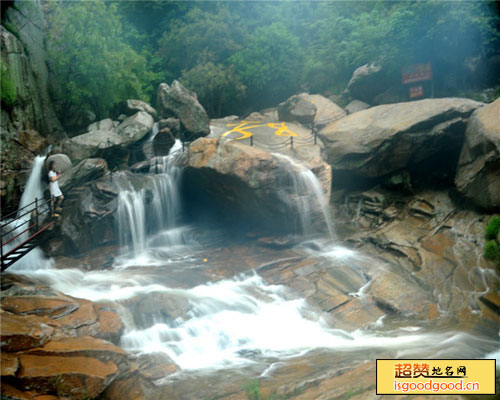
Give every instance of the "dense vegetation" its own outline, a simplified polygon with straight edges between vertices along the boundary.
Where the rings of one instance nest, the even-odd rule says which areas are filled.
[[[298,91],[341,93],[355,68],[365,63],[376,62],[398,79],[402,64],[432,61],[437,95],[459,94],[476,87],[484,87],[487,73],[480,69],[491,57],[499,54],[499,21],[495,2],[296,2],[182,2],[155,0],[131,2],[51,2],[48,6],[48,40],[51,69],[55,84],[54,94],[60,106],[61,117],[79,107],[91,108],[99,118],[111,113],[121,99],[136,97],[154,102],[156,85],[177,78],[199,94],[200,100],[212,116],[258,109],[271,105]]]
[[[488,223],[485,229],[485,238],[487,241],[484,248],[484,254],[485,258],[495,261],[500,263],[500,245],[499,241],[500,227],[500,215],[496,215],[491,218]]]

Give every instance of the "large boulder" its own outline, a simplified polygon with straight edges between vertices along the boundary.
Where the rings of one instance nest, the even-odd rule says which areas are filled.
[[[154,124],[154,120],[151,115],[144,111],[140,111],[135,114],[129,117],[122,122],[117,128],[117,132],[119,136],[123,138],[123,144],[121,145],[127,146],[132,144],[144,138],[146,134],[152,130]]]
[[[157,97],[157,104],[160,117],[165,118],[174,116],[178,118],[187,134],[187,138],[190,139],[208,135],[210,133],[209,124],[209,120],[206,112],[199,102],[195,93],[188,90],[175,79],[170,86],[165,83],[159,85]]]
[[[88,159],[82,160],[79,164],[63,173],[58,181],[62,191],[67,191],[73,187],[81,185],[89,181],[96,180],[102,177],[106,173],[108,172],[108,167],[105,159],[95,158]]]
[[[278,107],[278,116],[281,121],[297,122],[306,126],[311,126],[315,117],[317,111],[316,107],[311,100],[307,98],[307,94],[304,93],[292,96],[284,102],[280,103]]]
[[[140,111],[146,112],[156,119],[157,117],[157,112],[152,106],[145,102],[140,100],[130,99],[126,101],[126,111],[128,115],[132,115]]]
[[[104,155],[119,148],[123,149],[135,143],[145,137],[151,130],[154,124],[153,117],[146,112],[140,111],[124,120],[121,124],[116,127],[114,122],[109,119],[103,120],[89,126],[89,132],[76,136],[61,143],[60,148],[61,152],[68,155],[72,161],[76,163],[88,158]]]
[[[112,131],[116,127],[116,123],[112,120],[109,118],[95,122],[91,124],[87,127],[88,132],[101,131]]]
[[[390,83],[389,83],[386,75],[381,66],[375,63],[370,63],[359,67],[355,70],[348,84],[347,89],[352,97],[371,104],[374,98],[388,89]]]
[[[500,98],[494,102],[475,111],[468,123],[465,136],[465,142],[461,152],[455,183],[460,192],[479,206],[486,209],[492,209],[500,207]]]
[[[345,109],[348,114],[352,114],[356,112],[364,110],[371,107],[370,106],[370,105],[362,101],[354,99],[345,107]]]
[[[321,95],[315,94],[302,93],[291,97],[279,105],[277,109],[279,120],[283,121],[298,122],[305,126],[310,127],[312,123],[317,130],[322,129],[331,122],[340,118],[346,115],[345,111],[327,98]],[[247,120],[253,120],[253,118],[248,117]]]
[[[456,158],[462,144],[466,121],[473,111],[484,104],[469,99],[451,98],[443,99],[429,99],[412,102],[383,105],[357,112],[328,125],[319,134],[326,148],[328,162],[333,168],[334,172],[345,173],[364,178],[374,178],[381,177],[402,169],[420,166],[432,157],[441,153],[446,154],[437,161],[443,163],[446,158],[451,165],[456,165]],[[441,169],[445,166],[439,164]]]
[[[200,138],[191,144],[186,159],[186,168],[184,172],[184,188],[192,199],[206,199],[205,207],[210,207],[232,226],[241,222],[248,223],[247,227],[256,226],[287,231],[295,229],[301,233],[306,230],[300,219],[304,214],[302,207],[306,204],[310,211],[307,217],[311,225],[318,230],[326,228],[321,208],[322,203],[314,194],[312,189],[303,187],[303,178],[309,177],[310,171],[300,163],[280,154],[272,153],[234,141],[225,141],[215,138]],[[328,201],[331,181],[330,168],[319,156],[306,164],[318,178]]]
[[[47,157],[47,158],[45,162],[45,167],[48,171],[48,167],[49,165],[53,160],[56,164],[56,170],[62,173],[72,168],[72,163],[69,157],[65,154],[54,154]]]
[[[313,103],[316,108],[316,113],[313,121],[315,129],[319,130],[323,128],[330,123],[345,116],[346,116],[346,112],[340,107],[329,99],[321,95],[315,94],[313,95],[307,95],[307,98]]]
[[[59,147],[59,151],[69,156],[69,157],[75,164],[85,159],[100,155],[114,147],[123,146],[124,141],[114,128],[107,130],[94,130],[84,134],[76,136],[70,139],[63,141]]]

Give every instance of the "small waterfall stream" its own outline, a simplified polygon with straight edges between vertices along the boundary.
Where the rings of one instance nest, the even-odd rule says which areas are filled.
[[[18,217],[27,212],[23,208],[31,203],[36,199],[40,200],[39,212],[46,211],[47,206],[44,202],[44,188],[42,176],[43,168],[46,156],[36,156],[33,162],[33,166],[29,176],[23,193],[20,202],[18,210]],[[49,268],[52,264],[52,260],[47,258],[39,247],[36,247],[9,268],[10,272],[43,269]],[[30,214],[21,217],[16,223],[19,228],[12,232],[10,238],[24,230],[29,224]],[[4,253],[21,243],[29,237],[29,232],[25,232],[3,249]],[[13,224],[9,224],[8,227],[9,230],[13,228]]]
[[[298,211],[297,232],[300,232],[305,238],[320,234],[314,223],[315,215],[319,209],[322,217],[322,223],[327,229],[330,240],[335,240],[335,233],[332,221],[328,207],[328,201],[318,179],[311,170],[307,168],[290,157],[279,153],[273,153],[273,155],[283,160],[290,166],[286,169],[293,183],[293,193],[291,197],[288,193],[283,193],[283,197],[286,202],[292,203],[293,208]]]

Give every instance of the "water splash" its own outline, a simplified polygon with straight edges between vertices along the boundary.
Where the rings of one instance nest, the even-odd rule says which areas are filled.
[[[148,188],[134,189],[129,182],[119,182],[120,190],[118,201],[117,221],[121,245],[124,257],[118,259],[119,265],[126,266],[142,264],[147,265],[158,263],[151,254],[151,248],[158,247],[165,247],[180,246],[187,243],[186,233],[189,229],[179,226],[179,221],[182,210],[179,188],[182,170],[178,165],[178,160],[182,146],[181,141],[177,140],[170,150],[169,155],[164,157],[157,157],[151,160],[150,167],[150,177],[151,183]]]
[[[293,193],[291,197],[289,193],[283,193],[284,200],[292,205],[297,211],[299,220],[298,223],[298,230],[306,237],[310,237],[319,233],[313,222],[318,209],[322,217],[323,224],[327,229],[330,239],[334,240],[336,236],[328,206],[328,201],[318,179],[311,170],[307,168],[290,157],[279,153],[273,153],[273,156],[284,160],[289,167],[285,169],[289,174],[293,183]]]
[[[22,196],[17,214],[19,218],[16,222],[8,225],[8,230],[12,229],[15,223],[17,228],[8,236],[13,237],[18,234],[28,226],[31,217],[29,214],[22,216],[26,211],[22,209],[36,200],[41,200],[38,211],[41,213],[47,211],[48,206],[44,200],[44,188],[42,176],[43,168],[46,156],[36,156]],[[36,247],[15,263],[9,269],[10,272],[16,272],[33,270],[50,268],[54,262],[51,259],[47,258],[39,247]],[[29,232],[25,232],[13,241],[4,247],[3,252],[7,252],[24,241],[29,238]]]

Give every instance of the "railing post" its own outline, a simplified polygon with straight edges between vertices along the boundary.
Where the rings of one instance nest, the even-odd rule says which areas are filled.
[[[35,198],[35,224],[37,232],[39,228],[39,222],[38,205],[38,200],[39,199]]]
[[[293,149],[293,136],[290,137],[290,143],[292,151]]]
[[[3,271],[4,262],[3,255],[3,232],[0,232],[0,253],[1,267],[1,271]]]
[[[254,135],[250,136],[250,143],[252,147],[253,145],[253,136]]]
[[[155,159],[155,173],[158,174],[158,155]]]

